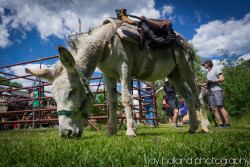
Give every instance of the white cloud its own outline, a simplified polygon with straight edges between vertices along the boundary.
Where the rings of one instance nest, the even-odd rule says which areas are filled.
[[[239,20],[232,19],[225,22],[218,20],[216,20],[200,26],[200,28],[196,29],[196,33],[191,41],[194,45],[199,51],[198,54],[203,57],[207,57],[210,58],[216,55],[217,53],[217,49],[222,49],[227,50],[231,53],[237,51],[238,54],[244,54],[250,52],[250,47],[249,49],[250,43],[250,13],[249,13],[245,15],[245,17]]]
[[[195,15],[197,18],[197,22],[201,22],[201,16],[199,12],[197,11],[195,11]]]
[[[155,3],[154,0],[150,0],[146,1],[141,0],[137,2],[136,1],[136,5],[130,6],[132,7],[127,9],[130,9],[132,15],[143,16],[147,17],[148,18],[159,18],[160,16],[160,11],[155,9],[154,7]],[[131,1],[134,5],[135,2],[131,0]],[[139,2],[139,4],[137,3]],[[143,6],[140,6],[141,5]]]
[[[162,14],[163,16],[168,15],[168,16],[172,14],[174,9],[174,6],[172,5],[164,5],[163,7]]]
[[[20,76],[29,75],[25,72],[25,68],[34,69],[38,69],[40,68],[40,64],[28,64],[24,65],[21,65],[15,66],[8,68],[5,69],[5,72],[11,73],[15,75]],[[35,83],[35,85],[39,85],[39,83],[37,80],[34,84],[34,81],[21,78],[19,79],[15,79],[10,81],[13,82],[17,82],[22,84],[24,86],[22,87],[26,87],[33,86]],[[53,66],[42,64],[41,67],[43,69],[49,69],[53,68]],[[47,91],[51,92],[51,86],[45,86],[45,91]],[[28,78],[35,79],[36,79],[36,77],[33,76],[31,77]],[[47,97],[49,95],[50,97],[50,94],[46,93]]]
[[[94,72],[98,73],[102,73],[102,72],[97,66]]]
[[[138,100],[134,98],[138,98],[138,90],[133,90],[133,105],[137,105],[133,107],[135,108],[139,108],[139,106],[136,106],[139,104],[139,100]],[[138,112],[138,110],[133,110],[134,112]]]
[[[239,57],[239,59],[249,60],[250,58],[250,53],[246,53],[248,54],[244,54],[243,56]]]
[[[179,22],[183,27],[184,24],[184,20],[183,16],[179,16],[178,18]]]
[[[90,85],[91,92],[92,91],[94,92],[97,91],[98,86],[99,82],[100,81],[96,82],[91,82]],[[104,85],[100,85],[99,87],[99,91],[102,90],[104,90]],[[91,86],[92,85],[98,85],[96,86]],[[103,82],[100,83],[103,84]]]
[[[224,68],[223,61],[217,60],[212,60],[213,64],[214,67],[222,70]]]
[[[156,18],[160,18],[160,11],[155,9],[155,0],[149,0],[148,1],[142,0],[137,0],[135,5],[135,0],[123,0],[87,1],[73,0],[74,4],[70,1],[52,0],[54,1],[37,1],[39,0],[32,1],[8,0],[6,1],[1,1],[0,14],[1,12],[0,18],[2,22],[0,26],[0,32],[8,37],[13,33],[17,31],[23,33],[22,37],[26,37],[26,32],[35,29],[38,31],[41,38],[46,41],[49,36],[55,36],[61,39],[65,39],[70,34],[75,34],[75,32],[78,32],[78,18],[80,18],[82,23],[82,31],[87,31],[91,27],[95,27],[101,24],[104,18],[110,17],[116,17],[115,13],[113,9],[116,8],[124,8],[128,9],[127,13],[134,14],[139,16],[143,15],[147,17]],[[0,35],[0,47],[4,48],[11,45],[11,41]],[[12,14],[4,15],[4,8],[10,10]]]

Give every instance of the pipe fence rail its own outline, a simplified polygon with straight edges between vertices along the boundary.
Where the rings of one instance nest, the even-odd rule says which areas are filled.
[[[53,84],[40,79],[34,79],[34,75],[20,75],[12,74],[8,68],[38,62],[40,63],[40,70],[44,61],[52,59],[58,59],[59,55],[40,59],[28,61],[10,65],[0,67],[0,75],[5,77],[4,79],[0,79],[0,129],[10,129],[28,127],[33,123],[33,127],[52,126],[58,126],[58,121],[57,108],[56,103],[51,95],[51,92],[47,88]],[[133,118],[140,121],[146,125],[150,125],[145,120],[154,120],[154,126],[158,128],[158,121],[159,121],[156,104],[156,100],[154,87],[154,83],[149,84],[134,79],[132,80],[133,100],[134,102],[133,107]],[[98,99],[93,106],[92,111],[88,122],[95,130],[99,131],[94,122],[101,120],[108,121],[109,113],[108,115],[107,93],[105,89],[105,85],[102,81],[103,77],[99,76],[100,77],[92,77],[90,81],[99,80],[98,82],[90,83],[90,87],[97,98],[100,98],[97,96],[102,96],[104,100],[101,103]],[[121,91],[118,85],[117,95],[119,103],[118,108],[118,114],[117,118],[121,121],[119,128],[120,129],[123,123],[126,119],[123,109],[125,108],[121,104]],[[11,81],[18,82],[18,79],[29,81],[30,83],[34,82],[33,85],[20,87],[11,85]],[[29,97],[29,93],[26,91],[31,90],[39,94],[38,98],[33,98]],[[144,108],[145,105],[154,105],[154,111],[149,111]],[[41,106],[33,107],[33,104],[29,106],[29,102],[34,102],[34,100],[38,100],[38,104],[41,104]],[[154,118],[145,118],[145,114],[149,112],[154,112]],[[146,90],[146,87],[141,87],[141,83],[145,86],[150,86],[153,94],[149,94]],[[142,99],[146,97],[152,97],[153,103],[148,102]],[[97,90],[94,88],[102,86],[104,88],[101,90]],[[102,111],[100,115],[98,115],[98,111]],[[120,82],[121,81],[117,81],[119,86]]]

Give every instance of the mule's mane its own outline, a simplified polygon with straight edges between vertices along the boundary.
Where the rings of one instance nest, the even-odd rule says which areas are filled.
[[[60,65],[55,68],[54,79],[53,77],[54,80],[62,74],[63,67],[62,64]]]
[[[90,28],[88,32],[86,32],[79,37],[74,39],[70,39],[66,41],[69,46],[69,50],[72,56],[74,57],[76,65],[82,70],[87,73],[85,74],[87,77],[87,74],[92,75],[92,72],[88,72],[91,68],[91,71],[97,66],[95,65],[96,59],[93,59],[93,54],[94,56],[97,52],[98,54],[96,55],[102,55],[102,51],[105,44],[104,40],[106,36],[106,30],[108,25],[106,24],[107,25],[102,25],[95,28]],[[54,69],[54,79],[58,78],[62,73],[64,68],[62,64],[59,62],[57,62]],[[105,29],[102,28],[104,27]],[[95,61],[94,63],[92,62]]]
[[[77,54],[77,47],[79,44],[79,38],[75,39],[71,39],[67,41],[66,41],[69,45],[71,50],[75,51]]]
[[[67,41],[65,41],[69,44],[70,48],[71,51],[77,53],[77,51],[79,47],[79,45],[89,39],[89,36],[93,35],[99,28],[103,26],[104,25],[101,25],[95,28],[89,28],[88,32],[82,33],[84,34],[80,37],[75,39],[71,39]]]

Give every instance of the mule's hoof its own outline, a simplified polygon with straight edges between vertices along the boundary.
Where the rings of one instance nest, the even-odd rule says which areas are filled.
[[[195,132],[198,128],[198,124],[192,124],[194,125],[190,125],[189,132],[190,133],[195,133]]]
[[[111,136],[116,134],[116,131],[109,131],[104,135],[107,136]]]
[[[206,133],[210,132],[209,131],[209,128],[205,126],[202,126],[201,132]]]
[[[133,127],[133,132],[136,133],[137,131],[137,127],[135,127],[134,129]]]
[[[136,137],[136,134],[133,132],[129,132],[127,131],[125,135],[129,137]]]
[[[199,127],[195,128],[191,128],[191,126],[188,132],[191,133],[195,133],[195,132],[198,128]]]
[[[195,130],[190,130],[190,128],[188,132],[192,134],[196,133],[195,132]]]

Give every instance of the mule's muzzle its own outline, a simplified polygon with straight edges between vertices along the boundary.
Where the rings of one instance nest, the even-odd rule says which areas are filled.
[[[64,128],[59,126],[59,129],[60,137],[68,138],[81,137],[82,133],[82,132],[83,131],[78,128],[72,129],[74,128],[70,129],[72,128],[68,129],[69,128],[65,129]]]

